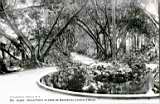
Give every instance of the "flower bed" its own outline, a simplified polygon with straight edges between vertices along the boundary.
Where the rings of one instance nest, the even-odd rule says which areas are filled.
[[[40,81],[47,86],[60,89],[72,91],[77,92],[82,92],[102,94],[145,94],[148,90],[148,83],[146,80],[147,75],[147,71],[144,64],[143,63],[139,64],[132,64],[132,67],[131,67],[126,64],[121,64],[113,62],[114,63],[107,64],[106,62],[106,65],[92,65],[90,66],[80,65],[76,67],[72,67],[64,69],[54,73],[49,74],[43,77]]]

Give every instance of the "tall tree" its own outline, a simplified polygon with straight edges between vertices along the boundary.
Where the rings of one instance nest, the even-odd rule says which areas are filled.
[[[39,61],[43,61],[45,57],[49,55],[52,48],[54,44],[58,39],[59,37],[63,36],[65,31],[74,20],[74,18],[78,16],[78,15],[82,10],[85,6],[86,5],[80,6],[78,7],[74,6],[74,3],[70,4],[69,2],[69,5],[66,1],[54,2],[51,0],[44,1],[42,0],[39,5],[35,6],[36,5],[20,9],[22,11],[19,11],[19,9],[15,9],[11,10],[9,6],[11,5],[7,5],[7,4],[9,0],[1,0],[0,3],[0,14],[1,12],[0,18],[4,20],[7,24],[14,32],[17,35],[18,39],[12,38],[6,33],[0,31],[2,35],[12,42],[15,46],[16,47],[17,46],[21,47],[28,56],[29,60],[34,64],[39,64]],[[49,27],[40,29],[40,26],[36,27],[39,28],[38,32],[33,35],[32,32],[34,27],[30,27],[27,24],[31,23],[34,24],[33,20],[34,22],[35,20],[37,25],[42,22],[41,19],[49,19],[45,16],[47,15],[52,14],[50,13],[54,14],[54,17],[52,17],[57,19],[52,19],[52,21],[54,20],[53,24]],[[40,31],[48,28],[50,29],[45,32],[49,32],[45,35],[43,34],[40,34],[40,33]],[[37,12],[39,10],[34,8],[39,8],[41,11],[42,9],[45,11],[44,14],[40,12],[35,13]],[[50,25],[50,23],[44,22],[40,25]],[[21,22],[19,26],[17,21],[21,21],[20,20],[24,22],[22,24]],[[40,15],[44,15],[44,16],[40,16],[37,18],[36,14]],[[29,29],[31,29],[26,32],[23,32],[23,30],[27,31],[25,30]],[[25,25],[27,25],[27,29],[24,29],[25,27]],[[38,38],[33,40],[32,42],[33,38],[31,37]],[[28,12],[30,12],[35,12],[32,14]],[[21,29],[20,25],[21,26],[24,27]],[[26,3],[24,2],[23,2],[24,4]],[[8,6],[7,8],[5,7]],[[59,27],[57,26],[60,25]],[[57,12],[57,16],[56,14]],[[43,45],[42,43],[43,41]]]

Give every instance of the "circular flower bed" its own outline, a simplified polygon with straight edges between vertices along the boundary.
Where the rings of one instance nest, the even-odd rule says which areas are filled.
[[[49,74],[40,79],[41,83],[45,84],[47,86],[60,89],[78,92],[82,92],[102,94],[145,94],[148,90],[148,82],[146,81],[147,77],[147,71],[145,65],[146,64],[141,63],[135,64],[137,63],[132,64],[132,66],[130,66],[126,64],[120,64],[116,62],[112,62],[114,63],[107,63],[103,65],[99,65],[97,64],[89,66],[82,65],[80,66],[67,68],[54,73]]]

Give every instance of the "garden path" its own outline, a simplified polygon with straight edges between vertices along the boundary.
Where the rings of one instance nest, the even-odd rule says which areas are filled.
[[[42,99],[82,99],[88,99],[88,97],[82,97],[67,95],[59,93],[53,92],[40,88],[36,83],[36,82],[41,76],[51,72],[53,72],[57,70],[56,67],[50,67],[46,68],[41,68],[23,71],[21,72],[17,72],[4,75],[0,75],[0,103],[3,104],[43,104],[50,104],[57,103],[64,104],[68,103],[73,104],[77,103],[78,104],[91,104],[95,103],[100,104],[106,103],[111,104],[159,104],[159,99],[130,99],[132,100],[124,99],[120,99],[122,100],[116,99],[93,99],[96,101],[79,101],[73,102],[75,101],[70,102],[62,101],[50,101],[46,102],[40,101],[30,101],[26,102],[21,101],[9,102],[10,98],[16,97],[24,99],[36,97]],[[94,62],[94,61],[89,58],[89,61],[90,62]],[[78,55],[78,56],[75,57],[79,57],[84,60],[84,57],[83,58]],[[87,60],[88,58],[85,58]],[[23,97],[25,98],[22,98]]]

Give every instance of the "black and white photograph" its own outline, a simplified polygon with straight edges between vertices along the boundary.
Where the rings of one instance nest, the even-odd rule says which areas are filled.
[[[160,0],[0,0],[0,103],[5,104],[64,104],[68,103],[75,104],[95,104],[99,103],[118,104],[160,104],[160,98],[159,54],[160,16]]]

